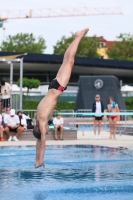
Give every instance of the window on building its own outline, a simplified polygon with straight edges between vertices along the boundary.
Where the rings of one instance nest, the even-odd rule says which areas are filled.
[[[105,47],[105,43],[104,42],[100,42],[100,47]]]

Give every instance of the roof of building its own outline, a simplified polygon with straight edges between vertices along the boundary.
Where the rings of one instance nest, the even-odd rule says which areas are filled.
[[[107,68],[127,69],[132,69],[133,71],[133,61],[114,60],[110,59],[102,59],[96,58],[80,57],[76,57],[75,60],[75,66],[82,66],[87,67],[87,66]],[[44,54],[40,54],[28,53],[28,54],[24,56],[24,63],[33,63],[56,64],[62,64],[63,59],[63,55],[56,55]],[[22,54],[21,56],[19,55],[24,53],[8,52],[0,52],[0,57],[10,56],[13,55],[17,55],[18,53],[18,57],[22,57]]]
[[[102,42],[106,44],[105,45],[104,47],[108,48],[113,44],[114,44],[115,41],[110,41],[106,40],[103,36],[98,36],[100,37],[95,37],[100,41],[98,42]],[[87,37],[90,38],[94,38],[92,37]]]

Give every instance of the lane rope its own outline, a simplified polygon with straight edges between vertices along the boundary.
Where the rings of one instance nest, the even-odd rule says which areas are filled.
[[[133,116],[133,112],[100,112],[102,113],[97,113],[97,114],[97,115],[102,116],[100,115],[107,116]],[[83,116],[95,116],[96,115],[96,113],[88,112],[84,113],[85,112],[72,112],[74,113],[70,112],[72,113],[67,112],[69,113],[65,112],[67,113],[61,112],[57,112],[58,114],[63,115],[68,115]]]

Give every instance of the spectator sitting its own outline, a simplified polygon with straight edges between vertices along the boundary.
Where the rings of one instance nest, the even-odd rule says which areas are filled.
[[[19,119],[18,115],[15,114],[15,110],[13,109],[10,110],[10,115],[6,116],[4,123],[5,123],[5,131],[8,136],[9,136],[8,141],[14,140],[12,141],[18,141],[17,137],[24,131],[24,127],[22,127],[21,128]],[[15,131],[16,133],[17,134],[13,137],[11,136],[10,131]]]
[[[3,116],[4,122],[6,121],[6,117],[9,116],[10,116],[10,110],[11,110],[9,106],[8,108],[7,106],[6,111],[4,114],[4,118]]]
[[[24,130],[28,129],[27,128],[27,123],[25,117],[25,115],[20,111],[18,111],[17,114],[19,118],[21,128],[22,127],[24,127]]]
[[[29,116],[26,112],[22,112],[23,119],[24,117],[26,120],[31,118]]]
[[[54,119],[50,118],[46,127],[46,134],[48,134],[49,127],[52,123],[53,125],[53,120]]]
[[[0,86],[0,114],[2,114],[2,101],[1,88],[1,84]]]
[[[4,141],[3,134],[3,129],[4,131],[2,124],[2,115],[0,113],[0,141]]]
[[[57,114],[55,118],[53,120],[54,127],[55,133],[55,140],[58,140],[57,135],[58,128],[60,131],[60,140],[63,140],[62,136],[63,138],[63,125],[64,121],[62,117],[61,116]]]

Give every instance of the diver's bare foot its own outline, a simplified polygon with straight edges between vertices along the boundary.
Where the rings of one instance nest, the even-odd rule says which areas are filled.
[[[40,167],[45,167],[45,166],[44,162],[40,164]]]
[[[34,166],[36,169],[38,165],[40,165],[35,163]]]
[[[110,139],[112,139],[112,137],[107,138]]]
[[[80,31],[77,31],[75,34],[76,37],[81,37],[81,38],[90,30],[87,28],[84,29]]]
[[[43,159],[41,162],[40,159],[35,159],[34,167],[37,168],[43,165],[44,163]]]
[[[34,164],[35,169],[36,167],[37,166],[39,165],[39,161],[36,160]]]
[[[43,163],[41,163],[37,165],[35,164],[34,166],[36,167],[34,168],[45,167],[44,161]]]

